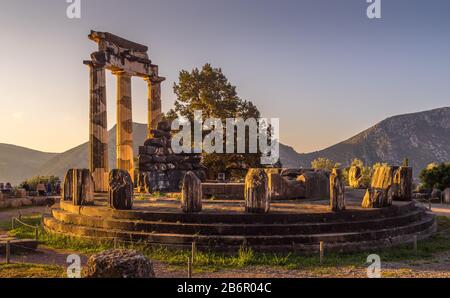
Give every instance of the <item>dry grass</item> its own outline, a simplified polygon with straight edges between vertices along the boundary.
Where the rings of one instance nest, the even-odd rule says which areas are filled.
[[[65,268],[58,266],[51,265],[31,264],[22,264],[10,264],[8,265],[4,264],[0,264],[0,278],[62,278],[66,276]]]

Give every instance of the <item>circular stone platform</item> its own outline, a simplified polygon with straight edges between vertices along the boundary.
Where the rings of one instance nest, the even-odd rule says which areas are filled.
[[[328,212],[328,200],[296,200],[272,202],[270,214],[244,214],[244,201],[214,201],[208,200],[203,202],[203,212],[195,214],[185,214],[181,212],[179,200],[171,198],[146,200],[135,200],[133,211],[123,211],[113,210],[108,207],[105,199],[98,199],[95,206],[77,207],[68,202],[61,202],[59,207],[52,208],[52,217],[45,218],[44,223],[47,231],[71,236],[102,239],[110,239],[117,238],[129,241],[145,241],[152,245],[160,245],[172,248],[188,248],[194,240],[200,249],[236,251],[244,245],[258,251],[289,251],[310,252],[317,251],[320,241],[324,241],[327,251],[357,251],[392,246],[412,241],[415,234],[420,240],[429,236],[436,230],[435,216],[411,202],[395,202],[392,207],[381,209],[363,209],[359,206],[362,199],[349,196],[347,200],[347,210],[341,213]]]

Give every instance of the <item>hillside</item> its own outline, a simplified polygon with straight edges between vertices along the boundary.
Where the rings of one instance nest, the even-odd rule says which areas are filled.
[[[386,162],[390,164],[401,164],[405,157],[409,159],[411,165],[414,169],[415,176],[428,164],[432,162],[446,162],[450,161],[450,108],[447,107],[423,112],[394,116],[383,121],[347,140],[323,150],[306,154],[298,154],[298,163],[290,165],[309,167],[313,159],[320,157],[325,157],[331,159],[344,165],[348,165],[353,158],[356,157],[369,164],[377,162]],[[291,156],[289,160],[295,159]]]
[[[28,177],[30,173],[34,173],[40,169],[44,163],[58,155],[57,153],[48,153],[17,146],[8,144],[0,144],[0,182],[4,183],[9,182],[15,185],[23,181],[24,177]]]

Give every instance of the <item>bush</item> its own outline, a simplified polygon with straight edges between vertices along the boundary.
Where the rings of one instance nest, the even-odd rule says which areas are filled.
[[[329,159],[320,157],[316,159],[311,162],[311,167],[315,170],[325,170],[330,171],[334,168],[336,168],[340,167],[340,164],[333,161]]]
[[[442,190],[447,189],[445,188],[450,188],[450,163],[443,163],[439,164],[432,163],[434,164],[429,164],[426,168],[421,171],[420,176],[421,182],[424,188],[431,189],[436,188]]]

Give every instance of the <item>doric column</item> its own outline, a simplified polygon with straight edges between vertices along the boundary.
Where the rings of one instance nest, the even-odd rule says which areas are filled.
[[[157,78],[147,78],[146,80],[148,84],[148,138],[152,138],[151,130],[157,129],[157,125],[162,119],[162,113],[161,108],[162,110],[161,99],[161,80]]]
[[[117,76],[117,122],[116,135],[117,143],[116,150],[117,154],[116,165],[117,169],[128,171],[132,179],[134,180],[133,150],[133,133],[132,110],[131,87],[131,74],[121,71],[113,73]]]
[[[89,142],[89,166],[94,182],[96,192],[108,192],[108,177],[109,173],[108,164],[108,143],[107,120],[106,82],[105,79],[105,68],[102,66],[95,65],[91,62],[85,62],[90,68],[90,122],[89,129],[90,133]]]

